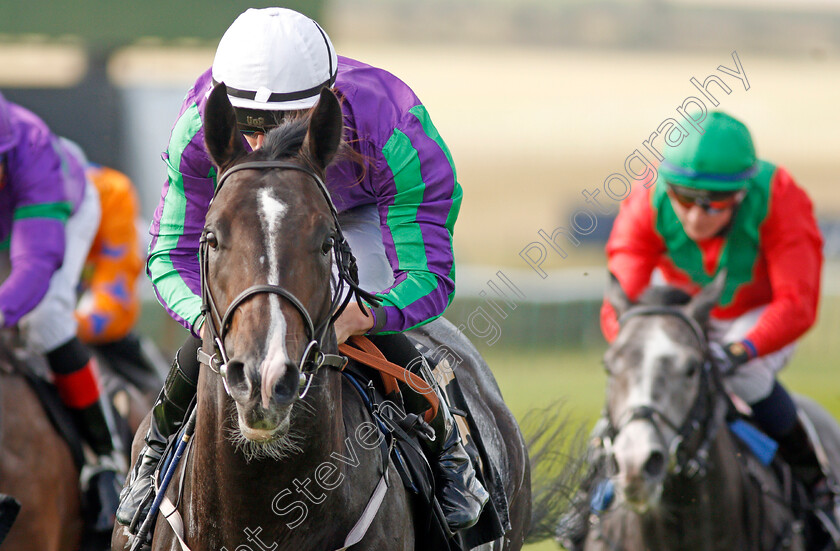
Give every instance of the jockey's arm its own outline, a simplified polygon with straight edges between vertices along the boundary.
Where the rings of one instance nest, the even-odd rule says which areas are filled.
[[[638,187],[622,203],[606,246],[607,263],[608,269],[618,280],[629,299],[635,301],[649,285],[652,273],[665,251],[664,243],[654,229],[653,211],[650,202],[650,193],[646,188]],[[618,332],[618,322],[614,308],[604,299],[600,316],[602,332],[608,342],[614,340]]]
[[[449,151],[422,105],[417,105],[404,115],[383,148],[376,167],[380,222],[387,258],[393,270],[395,283],[389,288],[376,293],[382,304],[372,308],[375,323],[370,333],[402,332],[440,317],[455,295],[455,271],[452,237],[463,194]]]
[[[766,259],[772,294],[772,300],[761,314],[756,324],[745,337],[754,348],[753,354],[762,355],[776,351],[793,342],[801,336],[815,323],[820,295],[820,281],[822,262],[822,240],[813,211],[812,203],[805,192],[796,185],[790,174],[782,168],[778,168],[774,176],[769,215],[762,225],[760,237],[763,253]]]
[[[204,220],[215,185],[215,171],[204,149],[200,113],[194,104],[186,108],[173,129],[169,145],[164,155],[167,171],[167,182],[154,216],[150,231],[152,237],[146,271],[152,282],[158,300],[172,317],[196,336],[202,322],[201,315],[200,280],[198,257],[199,241],[204,225]]]
[[[14,325],[38,304],[47,292],[51,277],[62,265],[66,244],[65,225],[72,211],[72,204],[66,195],[67,186],[61,184],[65,176],[62,171],[62,161],[47,136],[42,142],[30,142],[25,165],[6,169],[6,185],[12,189],[15,200],[12,216],[11,238],[8,244],[12,271],[0,287],[0,308],[4,326]]]

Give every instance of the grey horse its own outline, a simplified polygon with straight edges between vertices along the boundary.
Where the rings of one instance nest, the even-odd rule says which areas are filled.
[[[779,477],[740,443],[725,424],[732,408],[715,367],[707,360],[704,327],[722,289],[723,275],[682,306],[668,305],[661,295],[654,305],[633,305],[613,277],[606,295],[621,319],[621,332],[605,354],[604,363],[608,373],[606,419],[610,429],[604,432],[603,460],[614,494],[614,500],[602,500],[606,510],[594,517],[583,547],[586,551],[657,551],[807,550],[805,525],[792,508],[790,475]],[[805,415],[820,438],[825,458],[835,476],[840,460],[840,430],[831,416],[815,402],[797,396],[800,415]]]

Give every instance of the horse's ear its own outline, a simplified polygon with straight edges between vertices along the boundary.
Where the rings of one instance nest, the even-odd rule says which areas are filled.
[[[633,305],[633,303],[629,298],[624,291],[615,275],[611,272],[609,272],[609,279],[606,291],[606,299],[615,311],[617,317],[619,317]]]
[[[343,131],[343,118],[341,108],[338,100],[334,93],[328,88],[322,88],[319,100],[312,113],[307,134],[302,147],[321,168],[326,168],[338,149]]]
[[[205,145],[213,161],[219,169],[219,173],[234,160],[245,153],[237,127],[235,112],[227,95],[225,83],[219,83],[212,91],[205,106],[204,121]]]
[[[723,292],[725,286],[727,273],[726,269],[721,269],[712,282],[707,285],[698,293],[690,301],[684,308],[685,313],[696,320],[703,326],[708,320],[711,309],[717,304]]]

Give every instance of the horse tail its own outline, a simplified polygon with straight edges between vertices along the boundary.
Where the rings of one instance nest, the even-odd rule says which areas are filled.
[[[559,400],[544,408],[534,409],[528,412],[521,423],[526,439],[531,468],[532,494],[532,515],[525,541],[531,543],[555,536],[556,526],[563,512],[567,510],[585,472],[585,453],[588,431],[585,425],[574,420],[565,408],[565,402]]]

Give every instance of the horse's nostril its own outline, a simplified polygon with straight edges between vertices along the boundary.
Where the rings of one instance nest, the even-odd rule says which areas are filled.
[[[297,365],[291,362],[286,362],[284,374],[278,378],[274,385],[273,391],[274,393],[274,399],[280,403],[287,403],[293,401],[298,389],[300,380]]]
[[[228,387],[232,390],[236,389],[237,390],[247,391],[248,386],[245,375],[245,364],[241,361],[232,359],[227,363],[226,372],[226,376]]]
[[[646,475],[650,477],[658,477],[664,472],[665,462],[665,457],[663,453],[659,451],[653,451],[646,461],[643,468]]]
[[[607,457],[607,470],[608,474],[613,475],[620,472],[620,468],[616,456],[611,453]]]

